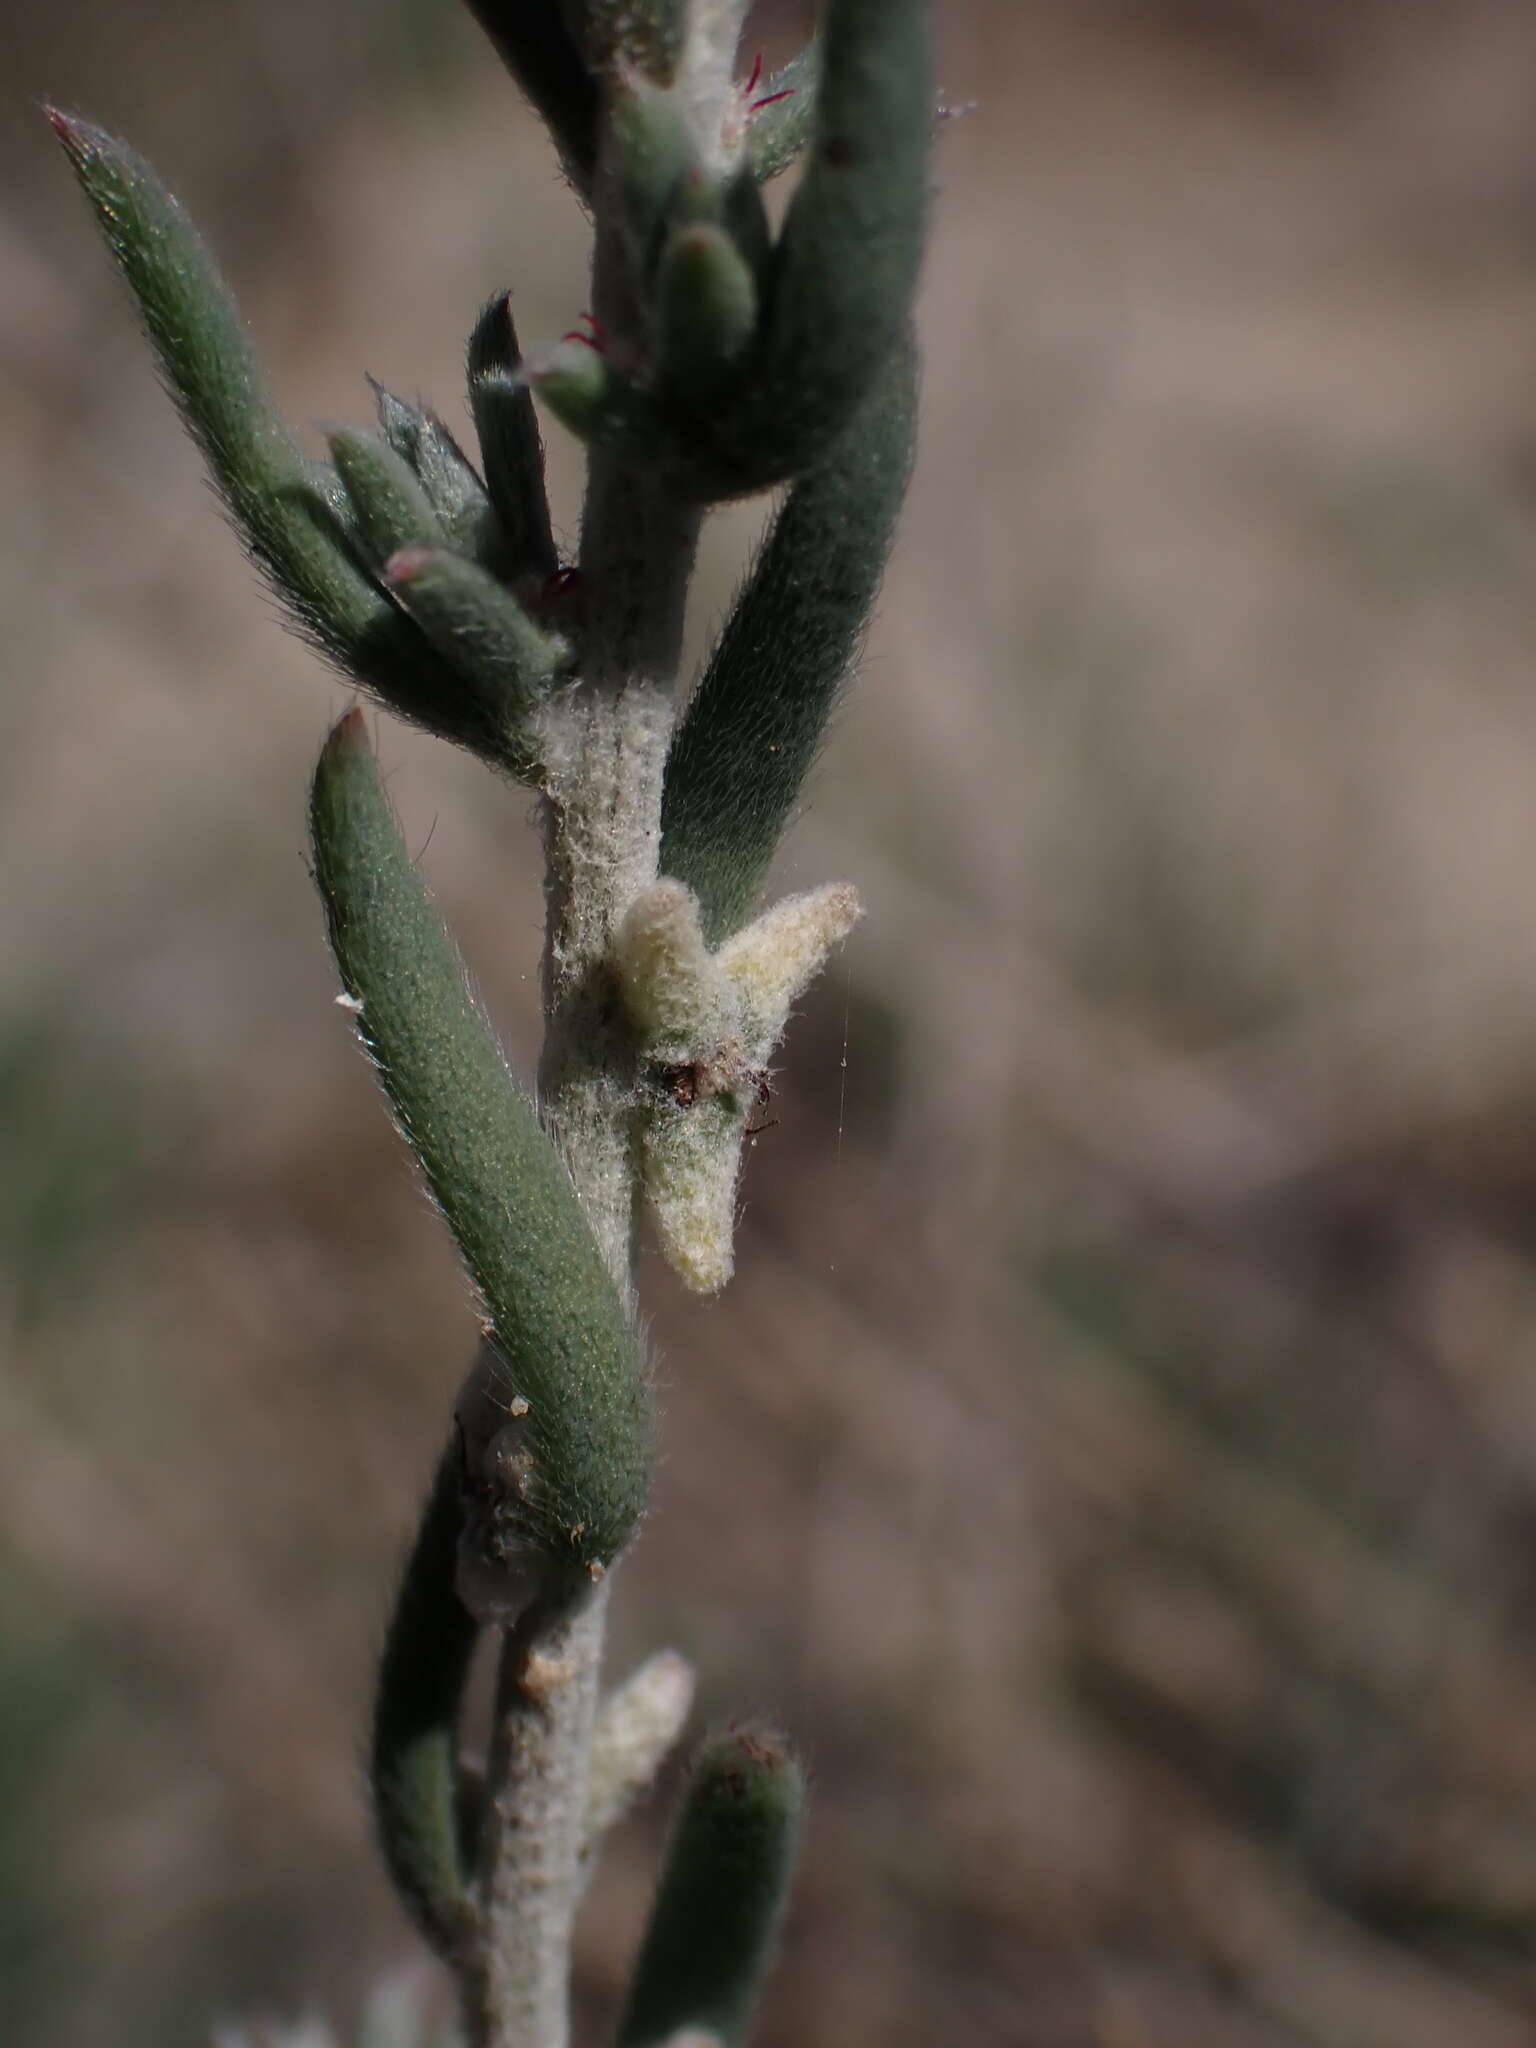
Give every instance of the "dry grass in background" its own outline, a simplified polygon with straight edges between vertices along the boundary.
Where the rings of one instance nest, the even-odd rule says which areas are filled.
[[[946,86],[984,111],[949,130],[925,307],[927,403],[921,472],[860,693],[845,713],[785,879],[857,878],[871,916],[806,1010],[750,1173],[740,1279],[717,1307],[686,1304],[648,1262],[668,1438],[656,1514],[621,1588],[616,1659],[670,1640],[699,1661],[711,1710],[772,1708],[803,1733],[818,1773],[817,1818],[762,2047],[1521,2048],[1536,2034],[1536,1375],[1536,140],[1536,18],[1517,1],[943,0]],[[464,1291],[340,1022],[300,848],[305,777],[339,691],[276,626],[217,521],[42,124],[16,93],[0,112],[0,616],[5,617],[0,1024],[0,2004],[6,2039],[66,2048],[191,2048],[211,2012],[316,2001],[340,2016],[411,1943],[370,1857],[357,1753],[386,1590],[470,1340]],[[541,138],[448,0],[11,4],[3,22],[13,81],[127,131],[183,193],[225,259],[295,418],[362,417],[362,371],[455,405],[462,336],[483,297],[510,281],[526,335],[560,331],[582,303],[582,240]],[[394,793],[517,1052],[531,1048],[538,906],[526,801],[438,747],[385,725]],[[660,1823],[653,1812],[616,1842],[585,1935],[585,1998],[594,2021],[616,1994]],[[757,512],[714,533],[703,611],[720,607]],[[574,517],[577,468],[553,435],[559,502]]]

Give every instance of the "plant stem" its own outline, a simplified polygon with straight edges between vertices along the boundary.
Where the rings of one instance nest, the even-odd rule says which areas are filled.
[[[480,1945],[462,1980],[470,2048],[566,2048],[569,2038],[571,1944],[581,1854],[588,1752],[595,1715],[608,1589],[601,1584],[581,1606],[554,1619],[542,1614],[506,1636],[500,1664],[484,1823],[489,1854],[484,1883]]]
[[[613,931],[634,897],[657,877],[662,777],[673,719],[672,694],[700,514],[633,463],[600,452],[593,460],[584,515],[582,565],[592,622],[582,648],[582,681],[553,699],[544,714],[546,901],[543,989],[546,1035],[539,1073],[541,1115],[559,1145],[610,1273],[626,1302],[632,1300],[636,1199],[636,1055],[611,964]],[[488,1783],[480,1950],[464,1984],[470,2048],[568,2048],[572,1927],[582,1888],[582,1825],[608,1593],[605,1582],[575,1611],[530,1614],[503,1642]],[[624,293],[617,239],[599,229],[593,303],[622,316]]]
[[[636,1182],[634,1049],[610,966],[613,934],[628,905],[657,877],[663,771],[673,723],[673,700],[687,593],[703,514],[648,462],[628,450],[593,449],[582,522],[581,564],[588,617],[580,650],[581,684],[553,700],[544,718],[546,934],[543,974],[546,1038],[539,1074],[542,1115],[561,1147],[613,1278],[627,1300],[631,1293]],[[600,176],[591,296],[605,330],[620,350],[639,344],[627,259],[605,168]]]
[[[544,815],[548,912],[543,972],[546,1036],[539,1072],[540,1112],[563,1153],[609,1271],[626,1299],[630,1293],[635,1199],[634,1143],[635,1083],[633,1044],[608,957],[615,927],[635,895],[655,879],[659,845],[661,784],[671,720],[669,693],[640,677],[609,692],[585,684],[564,702],[548,748],[549,786]]]

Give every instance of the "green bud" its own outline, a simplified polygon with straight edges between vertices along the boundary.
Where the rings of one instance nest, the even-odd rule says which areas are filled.
[[[694,136],[680,98],[640,77],[629,76],[615,95],[612,112],[612,145],[622,222],[637,275],[649,277],[686,188],[692,187],[692,196],[682,202],[695,210],[711,206],[711,188],[705,178]]]
[[[358,532],[373,561],[380,564],[400,549],[414,545],[444,545],[447,537],[427,495],[411,466],[387,443],[357,430],[341,430],[327,437],[331,455],[353,511]]]
[[[677,230],[668,242],[657,279],[657,385],[664,404],[668,393],[678,393],[690,409],[702,403],[739,365],[752,338],[757,312],[757,291],[752,271],[724,230],[706,223]]]
[[[586,443],[610,443],[625,439],[660,441],[653,404],[634,382],[616,370],[602,349],[570,335],[536,359],[525,363],[520,374],[542,404],[571,432]]]
[[[409,535],[394,544],[399,547],[413,540],[442,542],[493,567],[498,566],[506,548],[485,487],[444,422],[428,407],[408,404],[370,378],[381,430],[388,447],[410,469],[435,516],[430,532]]]
[[[391,557],[384,569],[385,583],[430,642],[502,724],[519,773],[532,774],[537,768],[527,730],[530,718],[570,658],[566,643],[537,625],[505,586],[476,564],[441,548],[411,547]]]

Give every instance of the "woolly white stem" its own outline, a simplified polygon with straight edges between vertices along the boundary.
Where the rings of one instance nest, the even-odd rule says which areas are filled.
[[[484,1879],[481,1939],[464,1987],[471,2048],[568,2048],[571,1951],[586,1807],[587,1760],[595,1714],[608,1589],[605,1582],[583,1606],[551,1625],[530,1625],[508,1636],[503,1650],[485,1819],[493,1850]]]
[[[590,464],[581,556],[590,620],[581,649],[581,681],[552,701],[543,720],[547,924],[543,974],[546,1038],[539,1076],[542,1115],[560,1147],[615,1285],[631,1301],[636,1188],[636,1044],[613,976],[613,938],[631,901],[656,879],[662,784],[686,594],[700,514],[623,455],[598,449]],[[488,1788],[482,1892],[482,1941],[464,1989],[471,2048],[568,2048],[571,1938],[582,1889],[589,1766],[608,1591],[607,1581],[574,1613],[528,1617],[504,1642]],[[600,175],[592,303],[617,347],[627,346],[632,320],[622,240]]]
[[[745,115],[732,82],[742,30],[751,0],[692,0],[676,86],[710,169],[725,171],[735,163],[745,132]]]

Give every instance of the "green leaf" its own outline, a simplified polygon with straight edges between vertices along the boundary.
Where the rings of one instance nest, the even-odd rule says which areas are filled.
[[[485,486],[445,423],[429,408],[423,408],[415,469],[426,493],[438,515],[452,547],[463,554],[488,563],[499,558],[502,540]]]
[[[667,762],[662,805],[661,872],[686,883],[700,899],[705,934],[713,946],[747,921],[779,839],[793,812],[862,637],[894,534],[910,468],[916,404],[915,352],[905,343],[894,352],[877,387],[828,460],[792,487],[742,589],[723,634],[680,722]]]
[[[461,1847],[458,1808],[458,1732],[462,1700],[479,1632],[455,1591],[463,1456],[455,1441],[441,1460],[396,1600],[379,1671],[372,1732],[370,1774],[377,1831],[387,1867],[407,1909],[439,1954],[453,1955],[469,1932],[473,1908]]]
[[[329,435],[328,443],[335,468],[346,490],[360,536],[373,560],[380,565],[399,550],[414,545],[445,545],[447,537],[429,499],[412,467],[387,443],[358,430],[344,429]]]
[[[676,430],[702,496],[735,496],[794,476],[821,461],[876,380],[909,317],[921,256],[926,216],[929,147],[933,122],[928,45],[929,0],[828,0],[821,36],[822,62],[807,163],[779,239],[755,348],[743,369],[733,401],[679,415]]]
[[[369,377],[382,434],[390,449],[409,467],[436,516],[433,528],[435,538],[499,573],[509,550],[486,488],[445,423],[429,407],[409,404]]]
[[[50,118],[138,307],[166,384],[205,459],[237,530],[306,640],[403,716],[504,766],[507,736],[402,611],[380,592],[359,554],[348,501],[337,476],[304,456],[276,411],[229,291],[183,211],[146,164],[124,145],[83,121],[52,111]]]
[[[500,525],[504,558],[495,566],[507,581],[525,575],[544,579],[556,571],[559,559],[552,535],[545,483],[544,455],[534,404],[526,384],[517,380],[521,352],[511,310],[510,294],[503,292],[487,304],[473,329],[468,348],[469,396],[485,469],[486,485]]]
[[[793,407],[804,416],[851,415],[908,321],[921,258],[926,217],[933,102],[928,44],[929,0],[829,0],[822,32],[822,60],[809,156],[781,235],[771,304],[765,315],[765,368],[786,384],[774,412]],[[794,400],[797,365],[815,389]]]
[[[312,636],[339,653],[381,603],[316,511],[312,470],[274,408],[240,319],[221,277],[180,206],[132,151],[97,128],[55,112],[49,116],[135,299],[166,384],[207,460],[218,487],[251,550]]]
[[[804,1774],[780,1737],[769,1731],[735,1729],[707,1744],[695,1767],[667,1853],[666,1867],[639,1957],[630,1996],[618,2036],[618,2048],[659,2048],[685,2027],[714,2033],[723,2048],[735,2048],[750,2023],[759,1987],[773,1950],[793,1865],[805,1798]]]
[[[480,566],[443,548],[410,547],[392,557],[383,569],[386,585],[504,733],[504,756],[519,774],[535,775],[539,762],[529,726],[533,715],[570,658],[566,642],[537,625],[510,591]]]
[[[509,1577],[521,1582],[535,1575],[548,1598],[570,1597],[611,1563],[630,1537],[645,1504],[649,1446],[648,1395],[640,1340],[599,1254],[571,1180],[467,985],[463,966],[411,860],[379,779],[360,712],[352,712],[332,732],[317,769],[310,803],[314,869],[340,974],[365,1047],[485,1306],[509,1412],[518,1415],[519,1457],[508,1462],[494,1530]]]
[[[366,380],[374,396],[380,429],[391,448],[416,472],[423,418],[421,409],[406,402],[370,376]]]

